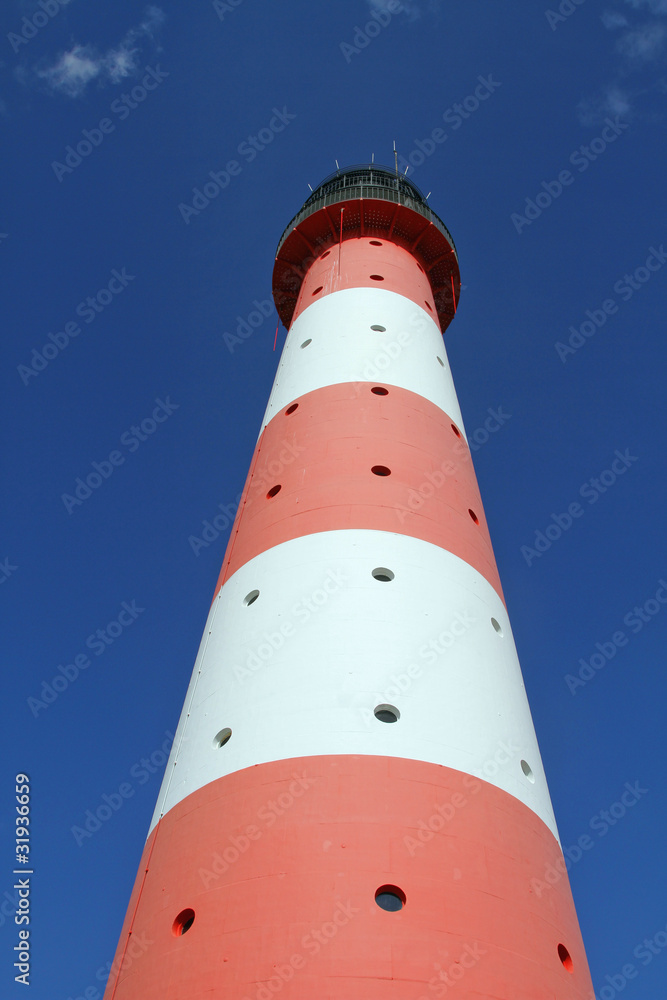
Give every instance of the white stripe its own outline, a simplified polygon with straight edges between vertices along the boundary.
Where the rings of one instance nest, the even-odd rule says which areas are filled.
[[[395,292],[371,288],[352,288],[332,293],[311,304],[294,322],[286,341],[264,419],[262,429],[276,413],[304,394],[329,385],[352,382],[373,382],[398,386],[419,394],[443,410],[465,434],[458,402],[441,332],[429,313],[408,298]],[[385,326],[386,332],[372,331],[371,326]],[[300,347],[308,340],[312,342],[306,347]]]
[[[225,583],[211,611],[153,821],[184,798],[222,775],[265,762],[303,756],[342,754],[384,755],[433,762],[483,778],[527,804],[558,836],[513,639],[504,605],[490,584],[465,561],[430,543],[391,532],[349,530],[315,533],[279,544],[246,563]],[[400,709],[400,721],[391,724],[378,721],[372,712],[382,702]],[[228,726],[233,734],[226,746],[214,749],[214,736]],[[375,580],[371,572],[380,566],[396,574],[391,583]],[[532,784],[521,770],[521,759],[528,762],[535,778]],[[243,599],[256,588],[261,595],[248,607]],[[501,626],[502,638],[492,626],[492,617]]]

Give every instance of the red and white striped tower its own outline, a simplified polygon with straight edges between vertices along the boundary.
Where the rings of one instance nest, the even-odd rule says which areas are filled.
[[[336,172],[313,193],[280,240],[274,272],[275,305],[289,331],[199,652],[105,996],[109,1000],[430,1000],[450,995],[471,1000],[589,1000],[591,981],[484,513],[441,335],[454,314],[461,280],[451,235],[411,182],[373,164]]]

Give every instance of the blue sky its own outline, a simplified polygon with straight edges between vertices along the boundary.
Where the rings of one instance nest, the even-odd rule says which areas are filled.
[[[667,983],[664,736],[667,540],[664,522],[665,360],[664,98],[667,91],[667,2],[626,0],[520,4],[340,0],[316,3],[249,0],[197,4],[7,0],[0,16],[0,125],[4,140],[0,226],[4,311],[2,380],[5,479],[0,601],[4,620],[0,922],[2,994],[23,995],[13,978],[14,777],[24,771],[32,779],[32,1000],[97,999],[114,951],[161,779],[164,751],[176,726],[229,531],[198,546],[204,527],[241,491],[279,356],[272,350],[277,318],[269,305],[274,249],[284,228],[315,185],[339,164],[392,161],[392,145],[455,238],[464,288],[447,344],[564,847],[586,843],[570,869],[574,895],[599,1000],[654,1000]],[[121,803],[91,836],[76,833],[105,798]],[[43,693],[62,667],[72,677],[47,705]],[[484,430],[491,409],[504,415],[498,430]],[[628,783],[638,788],[633,805],[618,805]],[[97,472],[89,497],[76,483]]]

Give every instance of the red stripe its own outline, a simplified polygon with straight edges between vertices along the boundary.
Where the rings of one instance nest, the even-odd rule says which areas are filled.
[[[429,280],[424,270],[408,251],[387,240],[361,238],[357,239],[348,239],[340,243],[337,252],[330,250],[313,262],[303,281],[293,316],[292,322],[313,302],[332,292],[350,288],[379,288],[397,293],[409,299],[424,310],[437,322],[435,303]]]
[[[455,433],[450,419],[440,408],[416,393],[387,384],[387,395],[373,394],[372,387],[383,387],[378,383],[348,383],[324,387],[302,396],[291,415],[281,410],[268,424],[259,440],[216,590],[234,572],[252,558],[285,541],[316,532],[345,529],[371,529],[402,534],[428,541],[457,555],[478,570],[503,597],[470,453],[464,439]],[[377,476],[371,470],[378,465],[390,469],[389,476]],[[279,485],[281,489],[271,497],[266,495]]]
[[[288,1000],[352,997],[356,1000],[434,1000],[445,995],[444,985],[460,1000],[494,997],[521,1000],[587,1000],[592,988],[562,854],[551,832],[528,807],[497,787],[454,770],[414,760],[376,757],[323,756],[274,762],[249,768],[218,779],[180,802],[162,819],[116,992],[116,1000],[269,1000],[275,993]],[[400,912],[386,912],[374,902],[376,889],[389,883],[405,894],[406,904]],[[194,924],[180,937],[171,932],[175,918],[188,908],[194,911]],[[572,974],[565,968],[557,951],[562,944],[572,958]],[[157,834],[154,830],[146,845],[146,858]],[[127,920],[118,950],[122,953],[127,931]],[[127,913],[134,910],[136,887]]]

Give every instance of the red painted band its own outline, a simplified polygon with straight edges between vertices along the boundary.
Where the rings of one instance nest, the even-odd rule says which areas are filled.
[[[367,529],[397,533],[426,540],[455,554],[477,569],[503,598],[502,591],[468,445],[454,431],[450,418],[437,406],[416,393],[398,387],[364,382],[330,385],[300,397],[296,410],[277,413],[266,427],[257,446],[216,589],[242,565],[268,549],[296,537],[319,532],[344,529]],[[372,393],[373,387],[387,388],[386,396]],[[373,469],[390,469],[390,475],[374,475]]]
[[[388,241],[373,239],[348,239],[335,249],[324,254],[313,263],[304,278],[296,304],[292,322],[312,303],[333,292],[353,288],[379,288],[397,293],[409,299],[426,312],[437,322],[435,303],[429,280],[423,268],[410,252]]]
[[[447,985],[460,1000],[494,997],[521,1000],[589,1000],[592,987],[562,853],[552,834],[531,809],[494,785],[454,770],[420,761],[379,757],[325,756],[270,762],[227,775],[190,795],[163,818],[147,842],[128,913],[138,910],[113,1000],[270,1000],[275,993],[287,1000],[351,997],[360,1000],[437,1000]],[[374,902],[376,890],[391,885],[406,897],[401,912],[387,912]],[[571,958],[571,973],[559,957],[560,944]],[[140,896],[138,890],[151,847],[152,856]],[[126,944],[129,915],[120,938],[119,955]],[[194,920],[182,935],[177,933],[193,915]]]

